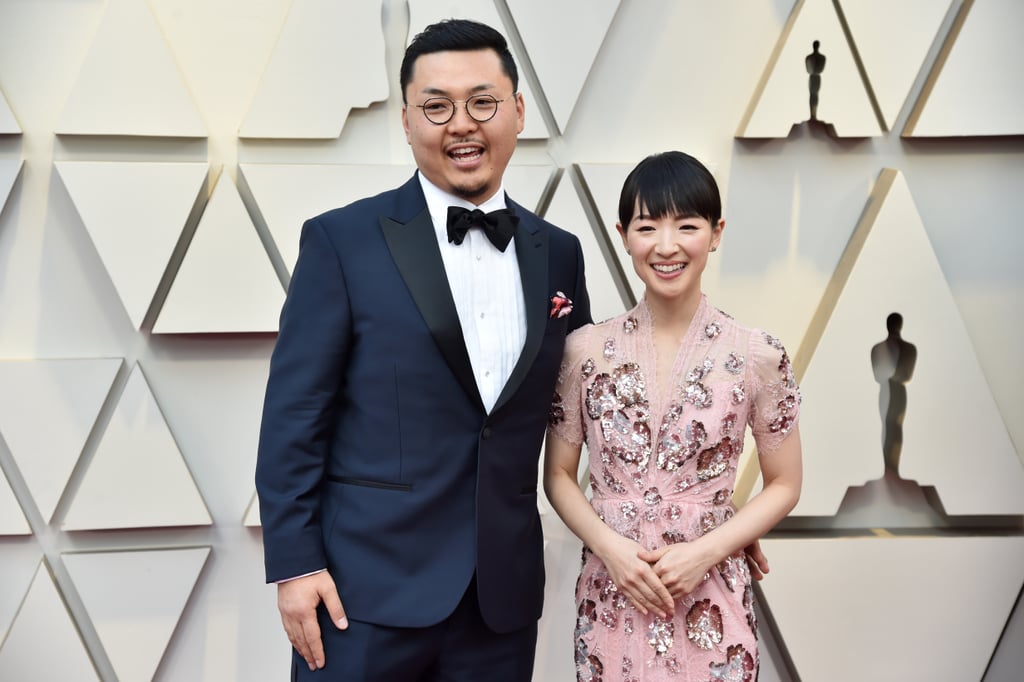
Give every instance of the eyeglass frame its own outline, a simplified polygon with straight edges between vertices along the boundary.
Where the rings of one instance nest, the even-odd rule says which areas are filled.
[[[485,123],[493,119],[497,114],[500,104],[510,99],[514,99],[518,93],[514,92],[505,98],[499,99],[489,93],[480,93],[472,95],[465,100],[455,100],[449,97],[442,95],[433,96],[427,99],[421,104],[412,105],[421,109],[427,121],[434,125],[447,125],[454,117],[459,103],[463,104],[468,116],[474,121],[478,123]],[[432,100],[445,100],[452,104],[450,116],[442,122],[433,121],[427,113],[425,108]],[[471,101],[480,99],[482,98],[494,101],[494,110],[488,118],[482,120],[476,117],[469,109],[468,104]]]

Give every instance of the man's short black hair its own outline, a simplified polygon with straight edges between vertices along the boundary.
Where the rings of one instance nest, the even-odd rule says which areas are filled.
[[[518,92],[518,71],[506,40],[502,34],[488,25],[466,19],[449,19],[427,26],[423,31],[416,35],[407,48],[400,69],[400,86],[402,91],[403,103],[407,103],[406,96],[406,87],[412,78],[416,60],[422,55],[445,51],[470,51],[484,49],[493,49],[499,57],[504,71],[512,82],[514,92]]]

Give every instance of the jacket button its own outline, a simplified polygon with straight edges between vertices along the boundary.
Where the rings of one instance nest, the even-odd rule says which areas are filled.
[[[481,437],[484,439],[488,439],[491,435],[492,431],[490,427],[484,427],[481,433]]]

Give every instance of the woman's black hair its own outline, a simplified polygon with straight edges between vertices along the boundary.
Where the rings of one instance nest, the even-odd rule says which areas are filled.
[[[618,214],[622,229],[626,230],[637,206],[641,207],[644,214],[653,218],[669,216],[698,217],[706,219],[715,227],[721,218],[721,197],[716,181],[706,167],[693,157],[680,151],[668,151],[651,155],[642,160],[627,176],[620,195]]]

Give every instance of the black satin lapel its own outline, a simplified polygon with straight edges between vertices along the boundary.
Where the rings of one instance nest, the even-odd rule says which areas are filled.
[[[548,321],[549,307],[548,296],[549,254],[548,235],[546,231],[535,228],[524,227],[522,220],[515,233],[515,244],[524,296],[527,330],[523,350],[492,411],[497,410],[515,393],[532,366],[541,344]]]
[[[382,216],[380,224],[391,255],[411,295],[431,334],[454,374],[469,396],[482,407],[482,403],[447,278],[429,212],[425,209],[406,225]]]

